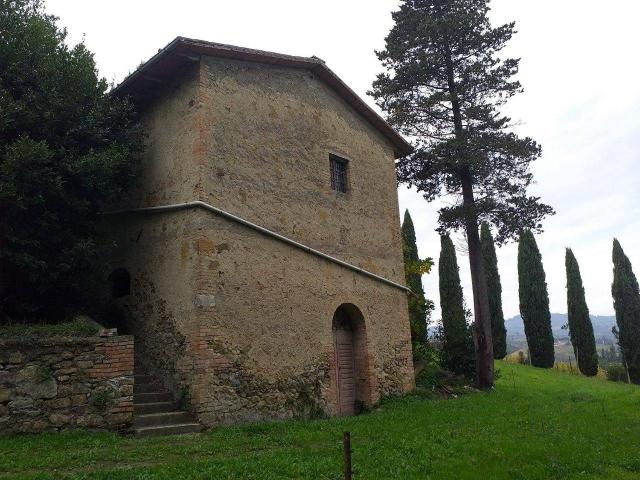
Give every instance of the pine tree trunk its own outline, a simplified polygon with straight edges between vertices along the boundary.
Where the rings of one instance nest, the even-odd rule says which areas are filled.
[[[487,285],[482,256],[480,239],[478,231],[479,225],[476,217],[471,212],[466,219],[466,232],[474,302],[474,341],[476,353],[476,386],[481,389],[488,389],[492,387],[494,382],[494,363],[490,312]],[[463,198],[464,204],[472,211],[474,200],[470,174],[464,169],[462,176]]]
[[[474,304],[474,342],[476,354],[476,386],[480,389],[488,389],[492,387],[494,382],[494,364],[490,312],[486,279],[481,249],[478,220],[474,210],[473,180],[468,166],[464,165],[463,154],[459,152],[459,159],[462,166],[459,171],[462,187],[463,203],[466,208],[465,226],[469,256]],[[447,44],[444,59],[447,71],[449,92],[451,100],[455,132],[457,140],[462,144],[464,135],[460,104],[457,93],[454,68],[450,49]]]

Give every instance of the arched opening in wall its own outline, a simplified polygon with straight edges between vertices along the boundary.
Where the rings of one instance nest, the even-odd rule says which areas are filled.
[[[108,292],[105,299],[100,316],[100,321],[105,328],[117,328],[119,334],[131,334],[131,331],[126,310],[126,301],[122,301],[131,294],[131,277],[127,270],[123,268],[119,268],[112,271],[108,277],[106,288]]]
[[[123,268],[118,268],[111,272],[108,278],[109,283],[111,291],[111,296],[114,298],[121,298],[126,296],[130,294],[130,289],[131,281],[130,276],[127,270]]]
[[[369,406],[371,402],[371,382],[368,361],[366,332],[364,318],[360,310],[354,304],[343,304],[338,307],[333,316],[332,329],[334,345],[334,382],[336,394],[337,415],[353,415],[359,412],[363,406]]]

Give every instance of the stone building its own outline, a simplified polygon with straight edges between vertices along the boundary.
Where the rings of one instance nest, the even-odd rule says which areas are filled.
[[[205,425],[322,414],[349,415],[387,395],[405,392],[413,387],[413,369],[402,256],[394,159],[409,153],[412,147],[374,112],[319,59],[283,55],[178,37],[121,83],[113,93],[135,99],[148,134],[148,146],[141,168],[139,185],[109,218],[120,253],[113,259],[112,294],[123,319],[121,329],[135,336],[137,366],[161,379],[165,388]]]

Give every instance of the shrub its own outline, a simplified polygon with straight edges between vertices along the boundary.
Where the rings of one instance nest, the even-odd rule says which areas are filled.
[[[628,380],[627,373],[625,367],[621,364],[617,364],[613,363],[609,364],[605,370],[607,380],[619,382],[627,382]]]
[[[580,373],[578,366],[574,363],[564,362],[556,362],[554,366],[554,369],[565,373],[569,373],[575,375],[579,375]]]
[[[30,324],[14,323],[0,326],[0,337],[51,337],[55,336],[76,337],[84,337],[97,335],[99,328],[96,324],[81,318],[72,319],[74,320],[56,324],[36,323]]]
[[[68,46],[65,30],[58,25],[56,17],[47,14],[41,0],[0,1],[0,208],[0,324],[6,318],[14,321],[34,318],[63,321],[67,314],[96,304],[90,288],[104,264],[109,246],[106,237],[100,231],[101,221],[98,213],[109,204],[119,200],[127,187],[133,183],[144,138],[129,100],[108,95],[108,82],[99,78],[93,55],[83,43]]]
[[[527,357],[523,351],[519,351],[518,354],[518,363],[523,365],[528,363]]]
[[[114,396],[114,392],[111,388],[106,388],[106,389],[94,392],[91,397],[91,403],[97,412],[102,413],[106,411],[111,404]]]
[[[458,375],[442,368],[436,364],[429,364],[423,368],[416,378],[416,388],[415,392],[419,395],[425,397],[441,396],[450,397],[468,393],[473,390],[469,385],[469,379],[462,375]]]

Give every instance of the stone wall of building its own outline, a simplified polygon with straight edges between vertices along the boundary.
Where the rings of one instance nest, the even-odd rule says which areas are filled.
[[[332,322],[336,309],[343,304],[353,305],[362,313],[366,346],[362,348],[368,368],[370,390],[366,404],[371,405],[381,397],[406,392],[413,387],[411,346],[408,328],[406,294],[400,290],[364,276],[206,212],[199,210],[197,219],[192,222],[197,245],[207,242],[212,247],[195,254],[199,275],[194,284],[197,295],[213,298],[213,303],[196,309],[198,323],[186,333],[187,341],[186,355],[192,359],[184,364],[191,366],[190,382],[193,409],[204,423],[210,425],[275,418],[290,418],[305,410],[317,410],[334,415],[337,410],[335,390],[335,365]],[[214,272],[208,267],[216,264]]]
[[[0,434],[33,433],[83,427],[122,430],[128,428],[133,418],[133,338],[128,335],[104,338],[97,337],[75,338],[0,338]]]
[[[331,88],[309,71],[234,60],[203,57],[201,63],[200,86],[193,113],[194,138],[202,139],[192,151],[198,170],[191,173],[200,189],[201,200],[329,254],[400,283],[404,283],[404,274],[396,177],[393,146],[366,120],[349,105]],[[329,154],[335,154],[348,160],[346,194],[332,190]]]
[[[192,284],[194,274],[188,232],[191,214],[188,210],[167,214],[108,217],[107,221],[118,249],[110,263],[111,270],[125,268],[131,276],[131,295],[113,300],[111,307],[129,320],[121,330],[136,337],[137,361],[150,373],[163,380],[165,387],[174,393],[177,400],[181,400],[185,388],[180,364],[185,354],[185,333],[191,328],[184,324],[195,320],[195,306]],[[147,136],[145,151],[136,185],[116,208],[146,207],[191,201],[197,197],[197,112],[199,69],[197,64],[166,81],[153,101],[143,106],[141,119]]]

